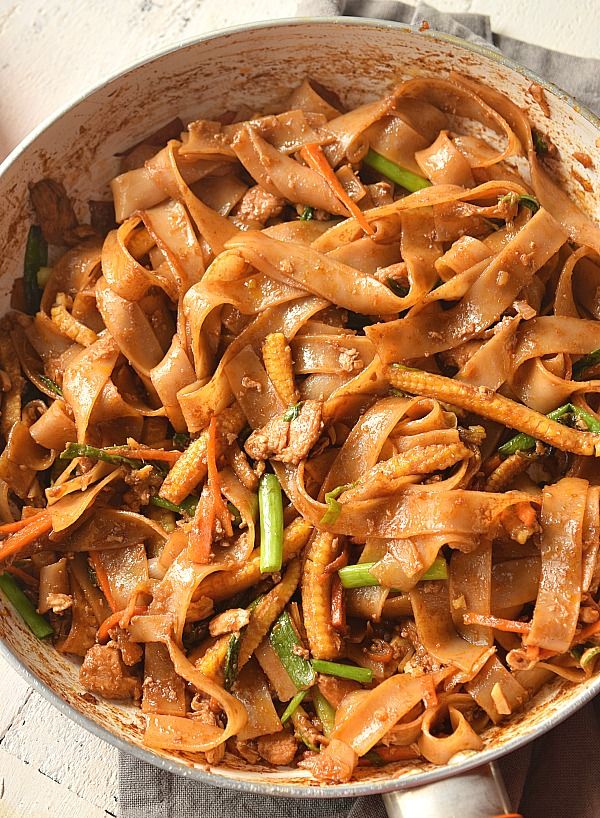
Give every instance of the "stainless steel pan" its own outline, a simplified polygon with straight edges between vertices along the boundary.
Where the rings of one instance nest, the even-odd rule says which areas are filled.
[[[119,171],[115,154],[179,114],[184,121],[246,106],[257,109],[280,98],[308,74],[337,91],[351,107],[386,91],[395,81],[412,76],[443,75],[454,67],[506,93],[519,104],[529,107],[532,119],[560,149],[555,171],[571,194],[589,215],[600,214],[600,161],[592,171],[592,192],[584,192],[570,173],[574,150],[598,155],[600,121],[563,92],[494,52],[433,31],[420,33],[409,26],[355,18],[277,21],[229,30],[183,44],[108,81],[38,128],[0,165],[0,245],[2,249],[1,307],[7,306],[12,278],[20,275],[25,237],[31,217],[28,200],[27,182],[49,175],[61,179],[81,205],[81,216],[87,220],[86,200],[108,198],[107,181]],[[298,798],[328,798],[383,793],[390,815],[475,818],[510,812],[502,784],[492,764],[495,760],[525,744],[568,717],[600,691],[600,675],[576,687],[557,683],[541,692],[523,713],[501,727],[490,727],[484,735],[486,750],[458,758],[445,768],[426,763],[394,764],[378,769],[359,768],[356,781],[342,786],[317,786],[300,770],[278,772],[259,766],[201,766],[175,753],[151,751],[142,745],[142,714],[136,709],[103,700],[93,705],[83,697],[75,663],[34,638],[0,597],[0,645],[3,654],[27,681],[69,717],[115,746],[161,768],[201,782],[242,791]],[[546,118],[527,90],[533,81],[544,87],[552,117]]]

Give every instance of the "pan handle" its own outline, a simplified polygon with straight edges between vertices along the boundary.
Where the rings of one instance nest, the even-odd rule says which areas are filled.
[[[492,818],[505,815],[516,815],[512,812],[500,771],[494,764],[488,764],[461,775],[452,776],[422,787],[383,794],[383,799],[389,818],[457,818]]]

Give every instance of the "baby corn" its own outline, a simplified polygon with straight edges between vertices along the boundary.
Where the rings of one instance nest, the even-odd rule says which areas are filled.
[[[199,595],[211,598],[215,602],[226,599],[257,584],[262,578],[260,570],[260,549],[256,548],[250,555],[246,563],[238,568],[231,571],[221,572],[210,575],[201,583],[195,595]],[[305,545],[313,529],[311,524],[301,518],[297,518],[288,526],[284,530],[283,553],[283,560],[284,564],[290,561]]]
[[[225,634],[217,639],[217,641],[207,649],[203,656],[195,663],[197,668],[205,675],[220,684],[223,684],[225,661],[231,634]]]
[[[262,350],[264,364],[268,375],[280,397],[286,406],[290,406],[298,402],[299,398],[295,385],[291,350],[282,332],[277,332],[266,335]]]
[[[600,434],[580,431],[565,426],[525,406],[496,393],[490,389],[482,386],[477,387],[457,381],[447,377],[418,370],[409,369],[398,365],[387,367],[387,375],[391,386],[413,394],[436,398],[441,401],[446,402],[529,435],[561,450],[585,456],[600,456]]]
[[[200,482],[206,477],[207,471],[206,455],[208,439],[208,430],[206,429],[190,444],[168,473],[159,491],[159,496],[172,503],[177,504],[181,503]],[[219,456],[230,442],[229,436],[236,437],[242,429],[246,421],[240,406],[236,404],[220,413],[217,419],[217,456]]]
[[[238,664],[238,670],[243,667],[267,634],[271,626],[282,612],[296,589],[300,577],[301,565],[299,558],[295,558],[289,565],[283,578],[274,588],[261,598],[252,611],[250,621],[243,633],[239,649]]]
[[[302,605],[306,632],[311,653],[315,659],[331,659],[338,656],[341,646],[340,638],[333,628],[331,621],[331,588],[333,575],[325,573],[325,567],[335,559],[338,548],[337,538],[327,532],[317,531],[308,548],[302,579]]]
[[[483,490],[489,492],[502,492],[507,488],[514,478],[527,469],[531,462],[531,459],[519,453],[515,453],[504,460],[494,469],[488,477],[484,485]]]
[[[361,500],[376,496],[393,494],[397,489],[398,478],[419,474],[427,474],[437,471],[442,471],[471,456],[472,452],[463,444],[459,442],[448,445],[433,444],[428,446],[419,446],[380,462],[363,475],[357,482],[354,487],[345,492],[342,499],[344,503],[353,500]]]
[[[95,332],[73,317],[67,309],[66,302],[66,297],[64,293],[58,293],[54,304],[51,309],[51,320],[62,334],[85,347],[89,347],[98,340]]]

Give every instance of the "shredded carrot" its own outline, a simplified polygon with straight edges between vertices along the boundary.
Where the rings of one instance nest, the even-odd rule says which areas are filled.
[[[97,641],[100,643],[105,643],[109,638],[109,634],[110,630],[119,625],[123,616],[126,612],[126,610],[114,611],[111,615],[110,615],[102,622],[97,631]],[[133,615],[143,615],[147,610],[147,608],[142,606],[135,606]]]
[[[537,519],[535,509],[527,502],[521,502],[516,504],[515,511],[518,518],[528,527],[533,527],[536,523]]]
[[[141,447],[137,448],[133,447],[111,447],[108,453],[127,457],[133,459],[163,461],[172,465],[178,460],[182,453],[180,450],[168,450],[160,448]]]
[[[372,236],[375,232],[360,209],[348,194],[343,187],[326,158],[320,146],[316,143],[303,146],[300,151],[300,155],[311,169],[319,173],[329,185],[332,191],[355,219],[366,234]]]
[[[328,576],[337,572],[341,568],[345,567],[348,563],[348,551],[346,547],[344,547],[339,555],[331,562],[325,566],[319,579],[323,582],[327,580]]]
[[[29,516],[17,521],[0,525],[0,534],[10,534],[19,531],[41,515],[46,513],[45,508],[37,513]]]
[[[38,587],[39,583],[37,579],[31,575],[15,566],[7,566],[2,570],[7,573],[11,574],[30,587],[34,588]]]
[[[203,494],[200,499],[197,506],[189,537],[190,553],[193,561],[200,564],[205,564],[209,562],[215,519],[215,504],[212,496],[213,492],[209,490],[208,494]]]
[[[91,551],[89,554],[89,560],[96,575],[100,587],[113,613],[116,609],[116,605],[110,586],[106,570],[96,552]]]
[[[531,629],[531,623],[505,619],[493,616],[468,612],[463,615],[463,620],[464,624],[468,624],[493,627],[497,630],[514,633],[528,634]]]
[[[573,642],[574,646],[575,645],[583,643],[593,636],[600,632],[600,619],[584,628],[577,634]]]
[[[187,540],[185,533],[182,529],[176,529],[169,537],[159,556],[159,564],[164,570],[168,569],[173,562],[179,555],[187,545]]]
[[[120,622],[121,627],[128,627],[133,616],[147,612],[147,607],[143,605],[137,605],[138,596],[141,594],[151,595],[150,590],[151,581],[146,580],[139,583],[134,590],[130,597],[126,607],[123,612]]]
[[[23,550],[28,545],[47,532],[52,528],[52,519],[50,513],[46,510],[43,512],[27,520],[27,524],[19,530],[7,537],[0,548],[0,562]]]
[[[233,532],[230,515],[223,499],[221,491],[217,463],[217,421],[214,414],[211,419],[208,432],[207,449],[207,459],[208,481],[213,499],[214,511],[215,516],[219,519],[224,529],[227,536],[231,536]]]

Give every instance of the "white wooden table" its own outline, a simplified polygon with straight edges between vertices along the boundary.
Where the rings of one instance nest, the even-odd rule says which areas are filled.
[[[117,0],[0,0],[0,160],[38,123],[103,79],[150,53],[206,31],[252,20],[311,14],[315,0]],[[117,751],[73,724],[36,693],[0,658],[0,818],[102,818],[117,814]],[[547,47],[587,57],[599,57],[600,2],[594,0],[463,0],[429,0],[441,10],[490,13],[493,30]]]

